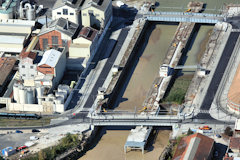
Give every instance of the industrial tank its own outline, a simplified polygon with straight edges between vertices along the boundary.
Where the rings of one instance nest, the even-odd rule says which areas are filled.
[[[26,18],[29,20],[35,20],[35,5],[31,5],[30,3],[26,3],[24,6],[24,8],[28,9],[26,11]]]
[[[55,93],[56,97],[60,97],[59,96],[64,98],[64,101],[67,97],[67,92],[57,92]]]
[[[13,89],[13,97],[16,102],[19,103],[19,84],[15,83],[14,82]]]
[[[53,94],[49,94],[46,98],[46,101],[52,101],[56,99],[54,95]]]
[[[71,88],[67,85],[62,84],[58,86],[58,92],[67,92],[68,95],[70,90],[70,89]]]
[[[27,94],[26,92],[27,98],[27,104],[34,104],[35,102],[35,98],[34,91],[36,91],[32,88],[27,88]]]
[[[44,87],[43,86],[39,86],[37,87],[36,88],[36,96],[37,98],[41,98],[43,95],[44,91]]]
[[[64,98],[62,97],[56,97],[55,101],[54,99],[55,104],[63,104],[64,102]]]
[[[25,104],[26,102],[26,92],[25,88],[21,85],[20,87],[19,85],[19,103],[21,104]]]

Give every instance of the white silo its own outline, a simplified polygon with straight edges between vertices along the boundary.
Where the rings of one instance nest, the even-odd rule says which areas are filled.
[[[70,87],[68,85],[62,84],[58,86],[58,92],[67,92],[68,95],[70,91]]]
[[[23,1],[20,2],[19,11],[19,18],[22,19],[24,18],[24,12],[23,5]]]
[[[24,87],[22,86],[20,86],[19,89],[19,103],[21,104],[25,104],[26,102],[26,91]]]
[[[13,97],[16,102],[19,103],[19,84],[15,83],[14,82],[13,89]]]
[[[42,86],[37,86],[36,89],[36,96],[37,98],[41,98],[43,95],[44,91],[44,87]]]
[[[29,20],[35,20],[35,5],[31,5],[30,3],[26,3],[24,6],[24,7],[26,10],[26,18]]]
[[[59,96],[64,98],[64,100],[65,100],[67,96],[67,92],[57,92],[55,93],[56,97],[60,97]]]
[[[55,101],[54,99],[55,104],[63,104],[64,102],[64,98],[62,97],[56,97]]]
[[[56,99],[54,95],[53,94],[49,94],[46,98],[46,101],[52,101]]]
[[[25,103],[30,104],[34,104],[35,102],[35,96],[34,92],[35,90],[34,89],[29,87],[28,89],[27,87],[27,93],[26,94],[27,98],[27,102]]]

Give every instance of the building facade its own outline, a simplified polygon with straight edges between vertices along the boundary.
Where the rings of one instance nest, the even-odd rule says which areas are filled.
[[[81,12],[80,10],[81,6],[84,2],[84,0],[57,0],[54,5],[52,11],[52,19],[54,20],[60,18],[64,18],[69,20],[70,21],[79,25],[81,24]]]
[[[66,53],[65,51],[61,52],[54,49],[50,49],[52,50],[47,50],[44,54],[42,59],[38,65],[37,68],[38,74],[39,76],[35,79],[41,84],[39,85],[44,85],[45,82],[47,84],[52,82],[49,87],[53,87],[53,88],[58,84],[62,77],[63,77],[66,65]],[[37,80],[40,79],[40,81]]]
[[[67,20],[63,18],[60,18],[50,22],[43,26],[39,34],[38,33],[40,49],[42,50],[46,50],[50,48],[54,48],[56,49],[59,47],[69,47],[72,40],[79,30],[79,29],[78,25]]]
[[[36,78],[37,72],[37,64],[34,64],[34,60],[35,60],[37,54],[32,52],[22,52],[20,55],[19,69],[19,73],[21,77],[21,79],[26,80],[34,80],[35,76]]]
[[[82,24],[85,27],[92,27],[98,29],[103,29],[107,24],[110,19],[111,19],[112,15],[112,1],[110,0],[87,0],[83,5],[81,10]]]
[[[80,58],[85,57],[89,58],[91,56],[96,52],[98,39],[98,32],[97,30],[90,27],[85,27],[83,28],[82,28],[77,38],[72,41],[74,42],[70,45],[69,52],[69,58]]]

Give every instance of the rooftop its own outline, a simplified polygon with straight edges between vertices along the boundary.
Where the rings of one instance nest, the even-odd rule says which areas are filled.
[[[48,50],[44,53],[42,58],[39,64],[37,65],[39,66],[44,65],[44,64],[49,66],[51,67],[55,67],[62,54],[62,53],[56,50],[52,49],[50,50]]]
[[[229,148],[232,149],[240,149],[240,137],[233,137],[230,139]]]
[[[111,4],[111,0],[86,0],[86,2],[82,5],[82,9],[87,9],[85,8],[93,7],[98,9],[102,11],[105,11],[107,8],[109,4],[110,2]]]
[[[192,160],[202,159],[208,159],[211,150],[214,144],[214,140],[208,137],[198,133],[185,137],[183,137],[178,146],[174,155],[173,160],[192,159]]]
[[[54,20],[44,25],[41,30],[39,34],[38,35],[38,36],[41,35],[45,34],[52,31],[56,30],[64,34],[70,36],[68,37],[73,37],[75,34],[78,28],[78,25],[63,18],[59,18],[59,19]]]
[[[90,27],[83,27],[79,33],[78,37],[82,37],[87,39],[91,41],[93,41],[97,35],[98,31],[97,30]]]
[[[1,58],[0,59],[0,85],[3,85],[7,78],[11,72],[13,68],[16,61],[16,59],[15,58],[11,58],[3,57]]]
[[[33,52],[21,52],[21,54],[19,55],[21,59],[27,58],[27,57],[34,60],[36,58],[37,54]]]
[[[72,8],[76,8],[74,9],[80,10],[81,8],[81,7],[85,1],[86,0],[57,0],[54,5],[53,8],[53,10],[66,5],[67,6],[71,7]]]

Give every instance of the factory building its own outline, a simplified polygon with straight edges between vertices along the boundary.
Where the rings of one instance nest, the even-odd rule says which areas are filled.
[[[6,87],[7,82],[11,76],[12,71],[13,71],[14,66],[16,62],[16,59],[15,58],[11,58],[4,57],[0,58],[0,91],[1,93],[4,88],[5,87]]]
[[[72,40],[76,35],[78,31],[78,25],[63,18],[59,18],[44,25],[41,30],[39,34],[38,33],[39,39],[40,49],[43,50],[45,50],[49,48],[68,47],[69,47],[70,44]]]
[[[69,58],[80,58],[85,57],[89,58],[91,56],[96,52],[98,39],[98,32],[97,30],[90,27],[83,27],[80,32],[77,38],[72,41],[74,42],[70,45],[69,52]]]
[[[38,75],[35,80],[36,86],[37,84],[49,86],[50,88],[54,87],[53,88],[58,84],[62,77],[63,77],[66,65],[66,54],[65,49],[59,48],[62,49],[62,52],[59,51],[54,49],[48,50],[44,53],[42,58],[40,62],[37,67]]]
[[[19,0],[0,0],[0,19],[12,19],[16,17],[16,12],[18,8],[19,4]]]
[[[85,0],[57,0],[54,5],[52,11],[52,19],[54,20],[62,17],[63,18],[67,19],[72,22],[76,24],[81,25],[81,7],[83,4]]]
[[[98,29],[103,29],[107,25],[110,20],[111,22],[112,14],[112,1],[110,0],[86,0],[83,5],[81,9],[82,24],[85,28],[86,27],[90,26]]]
[[[35,25],[35,21],[31,21],[15,20],[3,20],[1,21],[0,22],[0,51],[3,52],[16,53],[20,54],[24,47],[24,46],[28,41],[30,37],[32,30]]]
[[[21,19],[30,20],[35,20],[36,14],[36,6],[33,4],[31,4],[30,0],[24,0],[20,2],[20,0],[0,0],[0,18],[1,20],[16,19]]]

